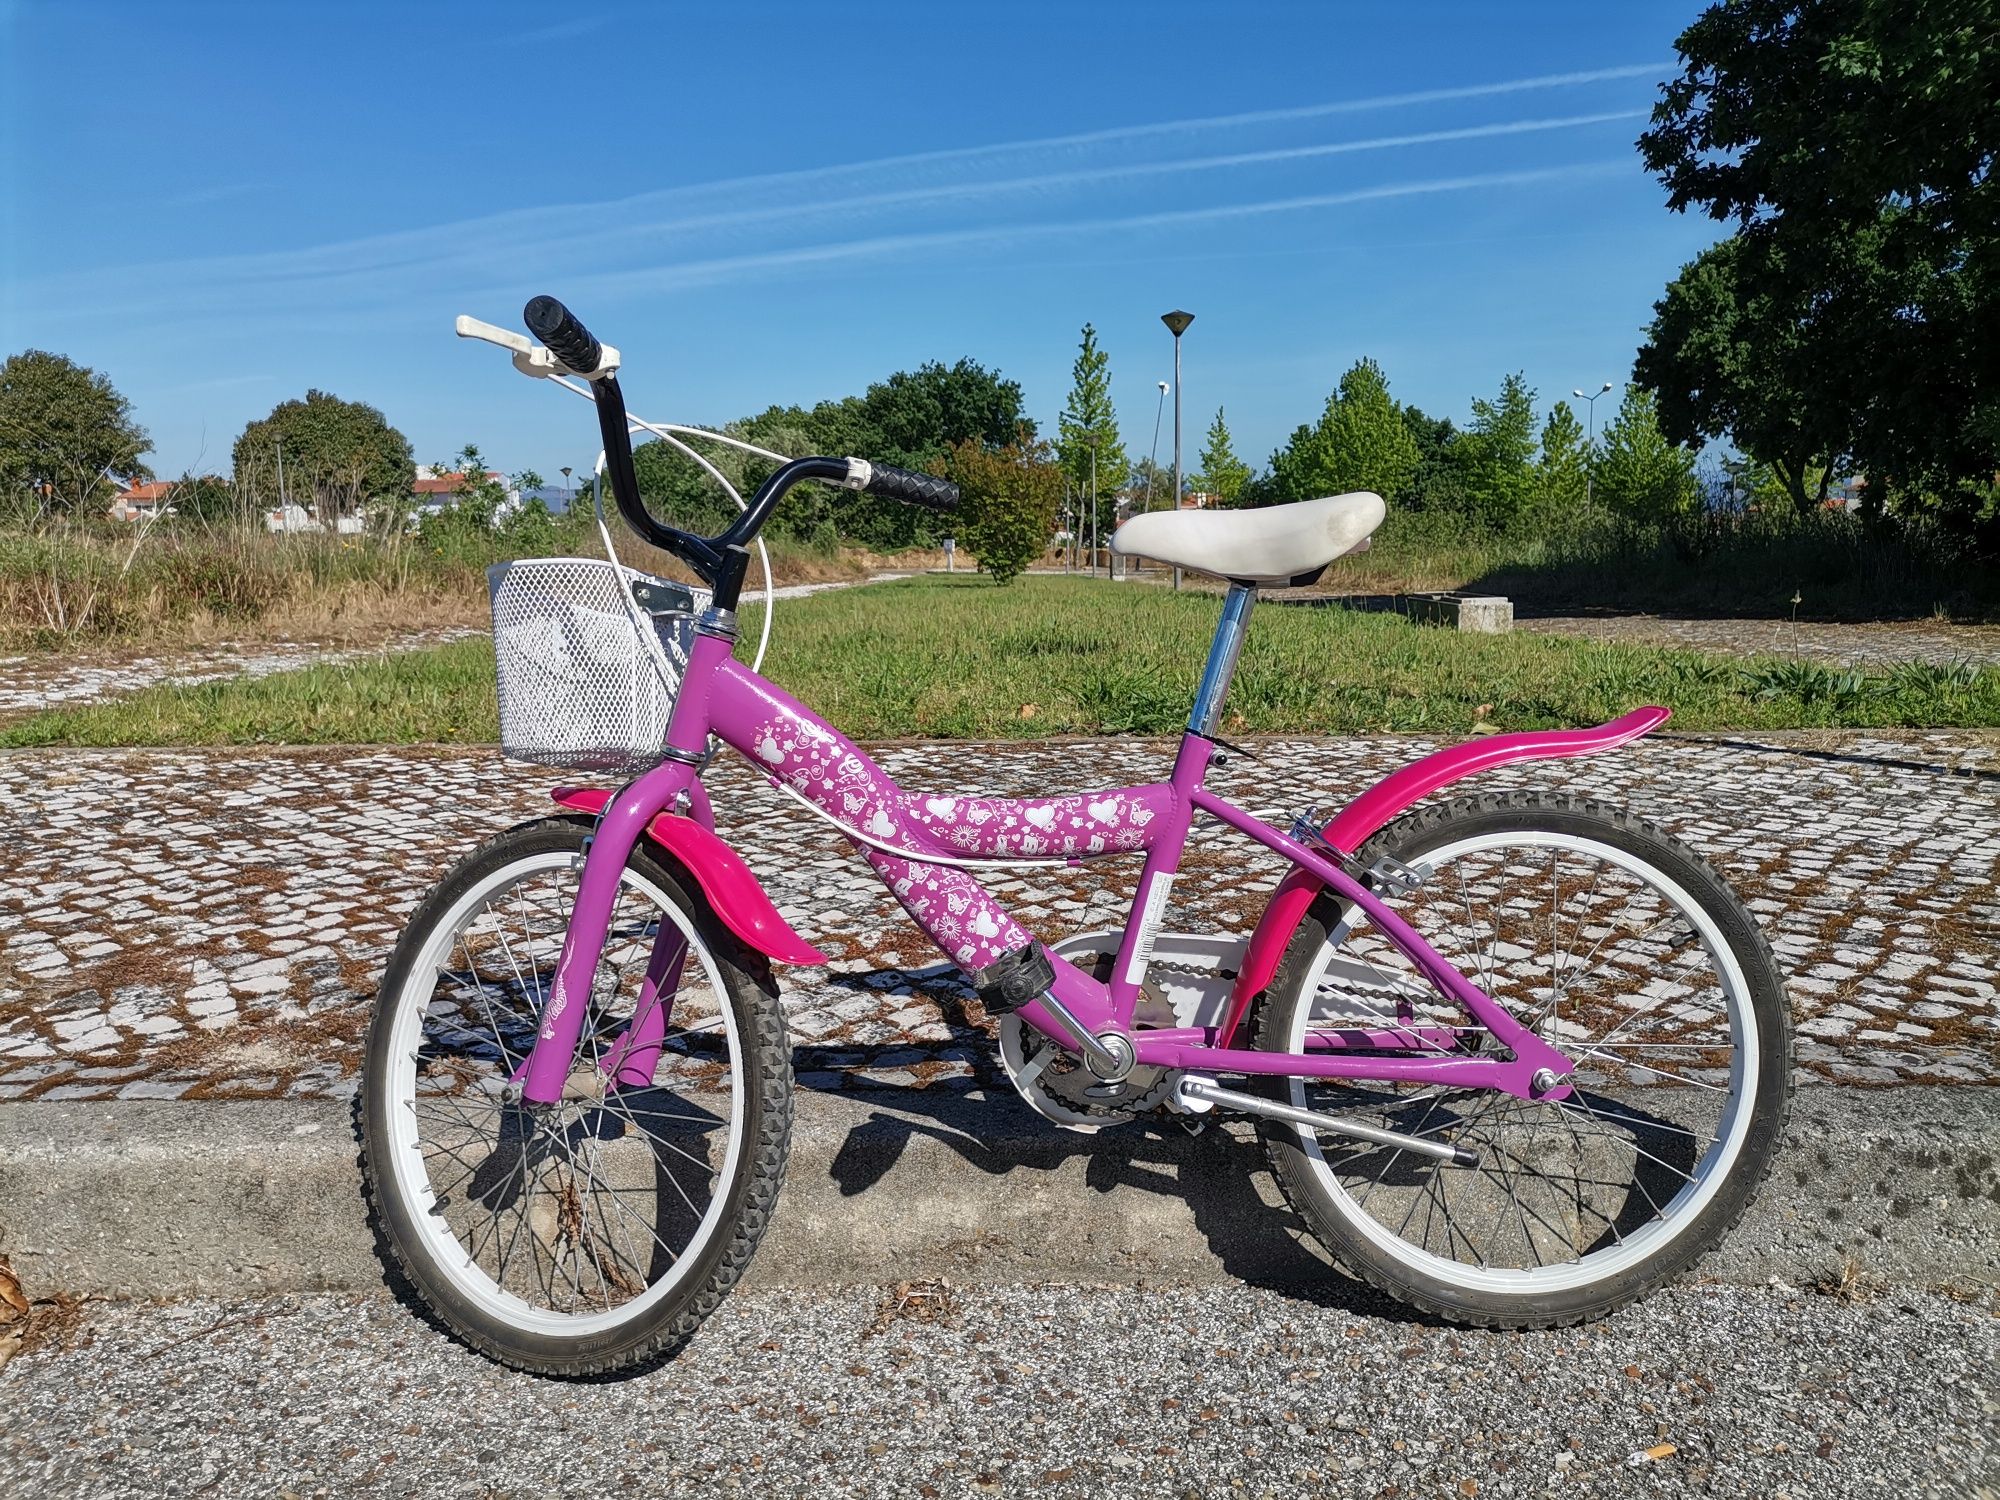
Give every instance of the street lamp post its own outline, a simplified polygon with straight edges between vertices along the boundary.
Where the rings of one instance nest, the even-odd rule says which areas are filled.
[[[1581,388],[1573,389],[1573,397],[1586,400],[1588,414],[1586,479],[1587,483],[1586,512],[1591,513],[1594,508],[1594,456],[1589,456],[1589,450],[1594,441],[1594,401],[1612,389],[1612,382],[1606,380],[1599,389],[1587,395]]]
[[[559,471],[565,480],[564,491],[564,505],[565,513],[569,509],[573,496],[573,491],[570,481],[573,470],[570,466],[563,466]]]
[[[1182,402],[1181,337],[1195,316],[1179,309],[1162,315],[1162,321],[1172,332],[1174,353],[1173,394],[1175,409],[1174,446],[1174,481],[1172,503],[1174,509],[1180,509],[1182,492]],[[1177,591],[1181,586],[1181,569],[1177,566],[1174,570],[1174,586]]]

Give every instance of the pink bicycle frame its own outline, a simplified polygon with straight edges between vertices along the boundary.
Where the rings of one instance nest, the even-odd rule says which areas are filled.
[[[1493,1088],[1524,1098],[1561,1098],[1567,1074],[1570,1060],[1483,992],[1340,863],[1345,854],[1407,803],[1468,772],[1509,760],[1580,753],[1622,742],[1665,720],[1666,710],[1646,709],[1594,731],[1497,737],[1430,756],[1370,791],[1309,845],[1268,826],[1204,787],[1214,743],[1208,738],[1240,646],[1251,593],[1232,590],[1190,722],[1167,781],[1058,798],[1000,799],[908,793],[846,737],[733,658],[733,618],[703,617],[666,736],[666,759],[603,801],[538,1038],[519,1075],[529,1102],[557,1100],[573,1065],[590,990],[623,871],[637,843],[678,805],[707,818],[698,777],[712,735],[746,756],[780,786],[817,808],[857,845],[909,914],[963,970],[979,972],[1034,941],[967,872],[966,865],[1011,861],[1064,862],[1143,851],[1146,860],[1108,983],[1058,961],[1050,994],[1091,1032],[1130,1031],[1150,948],[1196,812],[1204,813],[1286,857],[1295,867],[1252,940],[1244,968],[1271,966],[1312,896],[1325,889],[1354,905],[1443,994],[1461,1005],[1512,1056],[1444,1055],[1418,1032],[1314,1034],[1304,1052],[1284,1053],[1231,1046],[1247,995],[1245,973],[1221,1028],[1143,1029],[1131,1034],[1139,1064],[1226,1074],[1297,1076]],[[613,1086],[644,1086],[658,1053],[685,952],[677,934],[661,930],[647,976],[640,1018],[606,1058]],[[814,956],[786,928],[764,951],[793,961]],[[711,901],[747,941],[728,888],[702,881]],[[1064,1034],[1038,1002],[1021,1009],[1023,1020],[1052,1037]]]

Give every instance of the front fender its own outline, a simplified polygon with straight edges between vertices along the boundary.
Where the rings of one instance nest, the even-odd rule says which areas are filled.
[[[672,862],[688,872],[725,926],[745,944],[777,962],[792,964],[826,964],[828,958],[803,940],[779,913],[754,874],[736,852],[708,828],[692,818],[664,812],[653,818],[646,836]],[[602,788],[555,788],[550,795],[562,807],[596,816],[607,805],[613,793]]]
[[[1370,787],[1325,825],[1320,837],[1341,854],[1353,854],[1384,826],[1421,799],[1464,778],[1495,767],[1524,761],[1573,757],[1613,749],[1651,732],[1671,717],[1669,708],[1643,707],[1605,724],[1579,730],[1523,732],[1491,736],[1447,747],[1402,768]],[[1274,891],[1248,943],[1221,1031],[1220,1045],[1228,1047],[1251,1000],[1270,983],[1300,921],[1322,888],[1320,880],[1295,867]]]

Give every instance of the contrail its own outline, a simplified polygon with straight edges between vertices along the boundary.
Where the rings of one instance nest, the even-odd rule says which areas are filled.
[[[714,284],[763,271],[890,256],[909,252],[1110,231],[1154,228],[1310,210],[1432,194],[1512,186],[1630,171],[1632,163],[1621,160],[1529,170],[1431,179],[1337,192],[1089,220],[1002,226],[884,236],[577,278],[569,284],[582,293],[612,295]]]
[[[792,203],[639,224],[597,233],[591,243],[598,250],[662,234],[680,235],[763,222],[804,219],[809,214],[842,214],[921,203],[996,196],[1105,183],[1125,179],[1290,162],[1349,154],[1548,131],[1644,118],[1645,110],[1621,110],[1238,153],[1055,172],[984,182],[943,183],[806,203]]]
[[[573,243],[577,224],[672,203],[697,204],[701,199],[768,190],[793,191],[850,177],[928,164],[961,163],[1005,156],[1425,104],[1476,99],[1662,74],[1667,64],[1629,65],[1250,112],[1200,117],[896,156],[652,190],[622,198],[511,210],[428,227],[255,255],[227,255],[105,269],[107,273],[143,271],[149,276],[212,272],[236,282],[393,271],[464,255],[469,242],[484,240],[518,256],[542,243]],[[680,228],[706,227],[701,220],[732,221],[731,216],[800,211],[794,202],[762,208],[727,209],[682,220]],[[895,194],[929,192],[978,193],[978,184],[941,184],[928,189],[911,188],[857,195],[861,203],[901,201]],[[94,288],[103,272],[85,278],[51,277],[51,290],[67,283]],[[999,190],[1035,180],[1023,177]],[[1150,165],[1134,165],[1133,172],[1154,170]],[[1382,148],[1351,144],[1349,150]]]

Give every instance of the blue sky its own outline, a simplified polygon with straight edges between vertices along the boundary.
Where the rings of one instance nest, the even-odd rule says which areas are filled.
[[[1516,368],[1549,400],[1575,386],[1624,380],[1654,298],[1717,226],[1667,214],[1632,145],[1697,3],[1111,4],[341,4],[0,0],[0,352],[48,347],[111,374],[153,436],[157,469],[222,468],[241,425],[312,385],[382,407],[428,462],[475,440],[501,468],[584,466],[596,447],[582,403],[514,376],[499,352],[451,336],[458,311],[514,326],[527,296],[551,291],[624,352],[631,405],[645,416],[699,422],[856,392],[892,370],[966,354],[1019,380],[1046,431],[1065,398],[1079,325],[1093,321],[1109,354],[1128,452],[1146,453],[1171,350],[1160,312],[1195,311],[1184,349],[1189,461],[1216,406],[1225,405],[1243,456],[1259,465],[1361,354],[1380,360],[1398,397],[1457,419]]]

